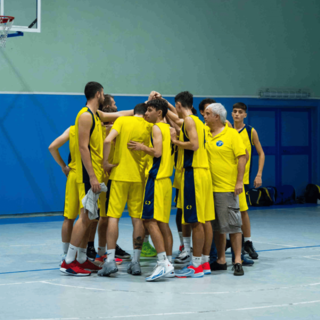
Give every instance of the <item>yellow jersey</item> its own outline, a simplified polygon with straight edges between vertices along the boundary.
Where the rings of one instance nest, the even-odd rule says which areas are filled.
[[[206,129],[206,148],[208,155],[210,170],[212,178],[213,192],[234,192],[238,173],[238,157],[246,154],[246,149],[237,131],[226,124],[222,132],[213,137],[211,133],[210,128]]]
[[[119,164],[112,169],[110,176],[111,180],[131,182],[144,182],[145,178],[145,174],[147,157],[143,151],[130,150],[127,144],[131,141],[140,142],[149,147],[151,131],[153,125],[144,120],[143,118],[135,116],[127,116],[125,117],[121,117],[116,120],[112,128],[118,132],[116,140],[113,162],[113,164]]]
[[[194,151],[180,148],[178,149],[177,164],[177,170],[190,167],[197,168],[209,168],[207,154],[205,147],[205,126],[201,120],[197,116],[191,115],[190,116],[194,121],[196,126],[196,130],[198,135],[198,141],[199,147],[197,151]],[[187,132],[185,128],[185,123],[183,123],[180,133],[179,137],[179,141],[185,142],[189,140]]]
[[[153,157],[152,166],[149,172],[149,177],[155,179],[159,179],[171,177],[173,172],[174,158],[174,150],[173,146],[171,142],[170,125],[165,123],[156,123],[155,125],[161,130],[162,138],[162,154],[159,158]],[[153,145],[153,132],[151,137],[151,142]]]
[[[74,125],[69,127],[69,153],[68,162],[68,166],[71,170],[75,172],[76,168],[75,151],[75,127]]]
[[[250,176],[252,165],[252,146],[254,145],[253,140],[253,135],[252,137],[253,131],[253,127],[249,126],[250,125],[245,125],[239,132],[240,135],[245,146],[247,150],[249,155],[249,159],[246,165],[244,177],[244,184],[246,185],[250,183]]]
[[[77,183],[86,183],[90,182],[90,179],[86,169],[82,161],[79,146],[79,118],[83,113],[87,112],[91,115],[92,119],[92,124],[90,132],[89,147],[88,145],[91,158],[93,169],[96,176],[99,182],[102,182],[104,174],[102,166],[103,156],[103,139],[102,134],[101,121],[97,113],[94,115],[88,107],[85,107],[81,109],[76,118],[75,125],[75,155],[76,165]]]

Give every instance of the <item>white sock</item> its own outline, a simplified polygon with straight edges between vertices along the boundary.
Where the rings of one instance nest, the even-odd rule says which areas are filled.
[[[186,252],[190,255],[191,255],[191,251],[190,247],[191,237],[183,237],[184,248]]]
[[[168,261],[171,263],[172,263],[172,256],[167,256]]]
[[[133,251],[133,255],[132,262],[140,262],[140,258],[141,250],[135,249]]]
[[[162,262],[166,260],[167,260],[166,252],[162,252],[157,254],[158,260],[158,261]]]
[[[144,239],[144,243],[149,242],[149,235],[146,235]]]
[[[248,241],[252,242],[252,241],[251,237],[244,237],[244,242]]]
[[[78,248],[77,256],[77,260],[80,264],[84,263],[87,259],[86,248]]]
[[[178,232],[180,240],[180,245],[183,246],[184,246],[183,236],[182,232]]]
[[[226,234],[226,239],[229,240],[230,240],[230,235],[228,234],[230,233]]]
[[[115,253],[116,249],[108,249],[107,252],[107,262],[110,262],[114,260],[115,258]]]
[[[196,268],[200,266],[201,264],[201,257],[197,257],[193,256],[192,259],[193,264]]]
[[[78,248],[74,246],[71,244],[70,243],[68,250],[67,255],[65,259],[66,264],[70,264],[72,262],[76,259],[76,255],[78,250]]]
[[[201,260],[201,264],[203,264],[210,261],[210,256],[208,255],[202,255]]]
[[[102,247],[103,246],[99,246],[98,249],[98,255],[101,257],[105,254],[106,250],[106,246]]]
[[[65,254],[67,254],[69,246],[70,243],[62,242],[63,252]]]

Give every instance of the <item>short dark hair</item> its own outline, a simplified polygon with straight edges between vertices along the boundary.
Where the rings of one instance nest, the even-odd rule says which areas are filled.
[[[112,102],[113,96],[108,94],[105,94],[104,97],[105,98],[103,104],[99,106],[99,110],[100,110],[104,112],[116,112],[118,108],[112,107]]]
[[[97,92],[100,92],[103,88],[103,87],[100,83],[94,82],[88,82],[85,87],[84,93],[86,97],[87,100],[90,100],[94,98]]]
[[[161,99],[153,99],[155,100],[148,101],[146,105],[147,107],[151,107],[156,109],[157,111],[160,110],[162,111],[162,117],[164,118],[166,116],[168,109],[168,104],[165,100]]]
[[[144,116],[147,110],[147,107],[145,103],[141,103],[137,104],[134,108],[134,115],[139,114],[137,115],[142,115]]]
[[[212,98],[206,98],[202,100],[199,105],[199,111],[204,111],[205,108],[204,108],[206,104],[210,104],[215,103],[217,102]]]
[[[197,111],[193,106],[191,110],[193,114],[193,115],[197,115]]]
[[[193,96],[190,92],[186,91],[182,92],[181,92],[175,96],[175,103],[180,102],[183,107],[191,109],[193,105]]]
[[[244,110],[245,112],[247,111],[247,107],[246,104],[245,104],[241,102],[238,102],[233,105],[233,109],[235,109],[235,108]]]

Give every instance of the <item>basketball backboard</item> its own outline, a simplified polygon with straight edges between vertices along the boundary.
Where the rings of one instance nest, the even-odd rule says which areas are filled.
[[[24,32],[36,32],[41,33],[41,0],[0,0],[0,15],[6,15],[15,17],[14,24],[10,31],[13,32],[21,31]]]

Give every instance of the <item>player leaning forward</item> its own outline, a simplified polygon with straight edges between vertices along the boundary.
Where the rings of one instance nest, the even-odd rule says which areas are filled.
[[[176,277],[203,277],[203,275],[211,273],[209,263],[209,254],[213,236],[212,232],[211,221],[215,219],[212,192],[212,183],[205,144],[205,126],[200,119],[192,114],[193,95],[188,92],[181,92],[175,98],[176,109],[179,117],[184,120],[180,133],[179,140],[177,140],[176,134],[172,134],[172,142],[178,146],[178,150],[181,154],[176,168],[182,170],[182,176],[181,187],[178,201],[179,205],[182,209],[182,223],[191,225],[192,229],[193,245],[193,254],[192,263],[180,271],[176,271]]]
[[[243,178],[245,170],[246,160],[246,149],[238,132],[234,129],[229,127],[225,122],[227,114],[226,110],[220,103],[212,103],[205,110],[204,118],[209,129],[206,132],[206,145],[212,178],[216,219],[213,223],[213,226],[218,254],[218,259],[215,263],[215,270],[227,270],[227,266],[225,256],[226,234],[229,233],[232,247],[235,254],[234,269],[234,276],[240,276],[244,275],[241,258],[242,238],[242,233],[241,228],[242,222],[239,204],[239,195],[243,193]]]
[[[142,215],[144,225],[149,232],[153,242],[157,251],[158,261],[156,266],[152,274],[145,279],[148,281],[153,281],[162,277],[167,276],[174,277],[174,269],[172,265],[172,253],[173,239],[169,224],[171,208],[172,190],[171,178],[173,171],[174,156],[173,147],[171,141],[171,133],[176,132],[172,127],[170,130],[170,125],[164,122],[164,118],[167,113],[168,108],[166,100],[152,100],[147,103],[147,110],[145,117],[148,122],[153,123],[151,145],[150,147],[131,140],[128,146],[130,150],[143,151],[147,154],[152,157],[152,166],[149,171],[145,190],[144,203]]]

